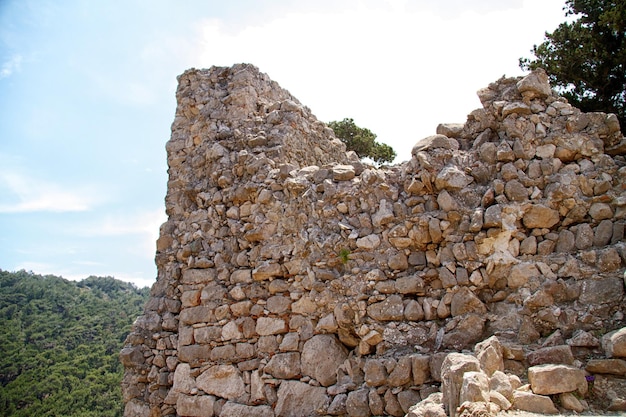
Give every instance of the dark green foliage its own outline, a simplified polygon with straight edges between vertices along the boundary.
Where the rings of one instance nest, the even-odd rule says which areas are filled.
[[[626,125],[626,2],[622,0],[566,0],[566,16],[578,17],[574,21],[561,23],[554,32],[545,34],[546,40],[542,44],[533,46],[532,52],[537,59],[520,58],[520,68],[527,70],[544,68],[548,74],[552,83],[571,104],[586,112],[599,111],[617,114],[623,132]]]
[[[124,370],[118,359],[119,352],[135,318],[141,314],[149,293],[147,288],[141,289],[109,277],[90,277],[78,283],[54,276],[42,276],[22,271],[12,273],[0,270],[0,416],[44,416],[105,417],[122,416],[123,408],[120,385]]]
[[[327,124],[333,129],[336,136],[345,144],[348,151],[355,151],[360,158],[369,158],[379,164],[387,162],[392,162],[396,156],[395,151],[388,145],[376,142],[376,135],[368,129],[356,126],[352,118],[346,118],[341,121],[333,121]]]

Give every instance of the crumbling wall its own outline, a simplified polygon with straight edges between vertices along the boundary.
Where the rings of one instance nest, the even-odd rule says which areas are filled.
[[[501,79],[477,93],[484,107],[470,113],[464,125],[439,125],[437,134],[414,145],[411,160],[398,166],[375,168],[359,161],[310,110],[250,64],[191,71],[180,75],[171,140],[167,144],[169,176],[166,206],[168,221],[162,225],[156,253],[158,277],[143,316],[137,320],[120,357],[126,368],[123,389],[127,416],[214,416],[404,415],[409,407],[439,388],[441,364],[447,351],[461,351],[494,334],[509,350],[505,366],[514,373],[525,359],[515,353],[552,337],[589,352],[600,344],[592,337],[624,325],[624,225],[626,214],[624,142],[616,117],[600,113],[582,113],[550,90],[545,73],[537,71],[524,78]]]

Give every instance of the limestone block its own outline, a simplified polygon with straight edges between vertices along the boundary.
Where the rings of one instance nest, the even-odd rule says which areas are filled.
[[[542,414],[557,414],[558,410],[555,406],[550,397],[542,395],[538,395],[531,392],[515,390],[513,394],[513,408],[519,410]]]
[[[618,359],[592,359],[587,362],[586,367],[586,371],[592,374],[606,374],[619,375],[626,376],[626,360]]]
[[[530,366],[545,364],[556,364],[573,365],[574,361],[574,357],[570,346],[566,345],[560,345],[556,346],[551,346],[538,349],[528,353],[526,358]]]
[[[317,387],[298,381],[294,381],[288,380],[281,383],[277,393],[277,399],[274,411],[276,417],[302,417],[316,415],[318,410],[327,408],[330,402],[326,393],[326,389],[322,387]]]
[[[463,374],[461,387],[459,395],[459,404],[462,404],[467,401],[470,402],[489,402],[489,379],[486,374],[481,371],[470,371]]]
[[[413,385],[419,386],[427,382],[431,379],[430,370],[430,356],[428,355],[415,354],[410,356],[412,365],[412,369]]]
[[[458,353],[451,353],[446,356],[441,367],[441,380],[442,382],[441,391],[443,395],[442,402],[446,411],[451,417],[455,417],[457,408],[460,405],[459,398],[463,381],[463,376],[465,372],[480,371],[480,364],[477,358],[466,354]]]
[[[360,249],[366,250],[370,251],[376,249],[380,245],[381,241],[379,236],[375,234],[370,234],[370,235],[357,239],[356,244]]]
[[[143,354],[141,346],[135,346],[131,347],[126,347],[122,349],[119,355],[120,360],[124,367],[129,368],[141,366],[145,363],[145,358]]]
[[[271,407],[267,405],[262,405],[252,406],[236,403],[231,401],[227,401],[222,407],[220,415],[224,416],[233,417],[274,417],[274,412]],[[187,414],[184,414],[179,411],[179,414],[187,416]]]
[[[528,369],[528,379],[533,393],[543,395],[557,394],[567,392],[572,392],[578,390],[581,394],[585,394],[587,390],[587,383],[583,370],[567,365],[544,364],[533,366]]]
[[[580,294],[579,301],[586,305],[592,305],[616,303],[617,302],[624,297],[624,285],[622,277],[606,277],[608,278],[590,279],[583,281]]]
[[[214,322],[215,318],[213,310],[210,306],[196,306],[183,309],[180,314],[179,319],[180,323],[186,325],[191,325],[199,323],[205,323]]]
[[[473,178],[467,175],[456,166],[446,166],[438,173],[435,179],[435,185],[438,190],[447,190],[451,191],[460,190],[468,186],[473,180]]]
[[[599,247],[603,246],[608,245],[612,238],[613,232],[613,223],[610,219],[606,219],[601,221],[595,229],[594,234],[593,245]]]
[[[496,336],[493,336],[475,345],[474,350],[475,354],[481,365],[481,370],[489,376],[493,375],[497,371],[504,371],[503,352],[502,345]]]
[[[626,357],[626,327],[617,330],[604,335],[601,341],[602,342],[602,346],[608,358],[617,358]]]
[[[174,379],[172,389],[172,391],[185,394],[190,394],[192,389],[195,388],[195,382],[190,373],[190,368],[189,364],[185,363],[179,363],[176,368],[174,375]]]
[[[381,360],[377,359],[367,359],[363,368],[364,376],[366,384],[371,387],[375,387],[380,386],[386,383],[388,374],[386,368],[384,364]]]
[[[523,286],[531,279],[539,276],[540,274],[537,268],[534,263],[527,262],[523,262],[515,265],[512,267],[510,273],[507,278],[507,283],[510,288],[518,288]]]
[[[489,402],[496,404],[499,408],[501,410],[507,410],[511,408],[512,404],[510,400],[498,391],[490,391],[489,394]]]
[[[347,411],[346,404],[348,395],[344,393],[335,396],[332,401],[328,408],[327,413],[330,415],[345,415]]]
[[[520,80],[516,85],[518,90],[526,100],[530,100],[534,98],[544,98],[550,96],[552,92],[547,73],[542,69],[537,69],[532,72]]]
[[[369,390],[364,388],[354,391],[352,391],[348,394],[345,407],[347,412],[348,416],[353,417],[370,417],[369,398]]]
[[[370,388],[368,395],[368,402],[371,414],[376,416],[384,414],[384,403],[383,399],[379,393],[378,393],[376,388]]]
[[[447,417],[442,401],[442,394],[438,392],[429,396],[424,400],[411,407],[410,408],[406,416],[407,417]]]
[[[414,300],[408,300],[404,307],[404,316],[406,320],[413,321],[420,321],[424,319],[424,311],[421,305],[418,301]]]
[[[196,378],[196,383],[197,387],[207,393],[215,396],[232,400],[237,399],[245,393],[245,385],[240,371],[234,365],[216,365],[209,368]]]
[[[277,314],[281,314],[287,312],[292,302],[290,298],[283,296],[278,295],[274,296],[268,298],[266,302],[266,309],[271,313]]]
[[[333,180],[338,181],[348,181],[353,179],[356,175],[354,166],[350,165],[336,165],[332,167],[332,172]]]
[[[262,281],[267,280],[271,278],[282,276],[282,271],[281,267],[278,263],[264,262],[260,265],[252,270],[252,276],[253,280],[258,281]]]
[[[519,387],[520,384],[514,387],[511,381],[511,377],[503,372],[501,371],[495,371],[491,376],[489,382],[489,386],[491,391],[495,391],[501,394],[510,401],[514,400],[513,399],[513,392],[515,388]]]
[[[610,205],[605,203],[599,202],[595,202],[597,203],[593,203],[589,209],[589,214],[593,220],[599,221],[607,219],[611,219],[613,216],[613,211]]]
[[[195,396],[180,395],[176,403],[176,408],[177,414],[192,417],[214,417],[214,408],[215,398],[209,395],[193,395]]]
[[[558,398],[561,406],[565,409],[574,411],[578,413],[582,413],[585,409],[584,405],[581,402],[574,394],[570,393],[561,393]]]
[[[524,226],[530,229],[535,228],[551,228],[559,222],[560,218],[558,211],[552,209],[540,204],[533,204],[526,210],[522,218]]]
[[[384,395],[385,408],[385,412],[389,415],[397,417],[401,417],[404,416],[404,411],[396,396],[389,388]]]
[[[402,320],[404,316],[404,304],[401,296],[397,295],[391,295],[383,301],[373,304],[367,307],[367,313],[373,320],[384,321]]]
[[[291,352],[287,353],[280,353],[273,356],[264,368],[264,372],[268,373],[276,378],[283,379],[292,379],[296,378],[301,374],[300,357],[300,353],[296,352]]]
[[[262,336],[266,336],[285,333],[288,331],[287,326],[284,320],[279,318],[267,317],[261,317],[257,319],[256,326],[256,333]]]
[[[323,386],[329,386],[337,382],[337,370],[347,357],[347,351],[345,348],[334,335],[315,335],[304,344],[301,356],[301,366],[302,374],[312,377],[316,380]]]
[[[387,384],[392,387],[400,387],[410,383],[412,379],[411,376],[412,362],[410,356],[404,356],[399,358],[396,365],[393,370],[389,375],[387,379]]]
[[[403,411],[403,416],[408,412],[410,408],[421,401],[421,397],[419,391],[411,389],[401,391],[397,395],[397,400],[401,407]]]
[[[395,289],[398,293],[403,294],[423,294],[425,289],[425,283],[423,277],[416,275],[412,275],[414,276],[402,277],[395,280]]]
[[[460,316],[468,313],[485,314],[487,310],[486,307],[478,297],[467,287],[462,287],[453,295],[451,303],[450,310],[453,317]]]
[[[463,316],[462,316],[457,325],[448,333],[444,334],[443,339],[443,346],[455,350],[460,350],[480,340],[484,330],[484,326],[486,318],[484,315],[480,314],[469,313]]]
[[[203,283],[205,284],[212,281],[216,278],[217,274],[216,270],[212,268],[205,269],[189,269],[183,270],[182,274],[181,283],[186,284],[199,284]]]

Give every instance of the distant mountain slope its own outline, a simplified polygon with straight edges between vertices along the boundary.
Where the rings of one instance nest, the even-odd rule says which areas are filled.
[[[23,271],[9,272],[0,270],[0,416],[61,416],[90,417],[123,416],[123,406],[120,387],[123,369],[118,359],[118,354],[134,320],[142,311],[149,294],[149,288],[138,289],[133,285],[108,277],[92,277],[76,282],[50,275],[42,276]]]

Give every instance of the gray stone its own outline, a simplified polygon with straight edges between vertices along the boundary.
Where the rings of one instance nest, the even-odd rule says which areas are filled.
[[[303,347],[301,357],[301,366],[302,374],[312,377],[316,380],[323,386],[329,386],[337,382],[337,368],[347,359],[347,352],[345,348],[337,339],[334,335],[316,335],[307,341]]]
[[[497,336],[493,336],[475,345],[474,350],[481,366],[481,370],[490,376],[497,371],[504,371],[503,352],[502,346]]]
[[[612,238],[613,232],[613,221],[606,219],[601,221],[598,225],[595,230],[594,236],[593,245],[599,247],[604,246],[609,244]]]
[[[456,416],[456,408],[460,405],[459,398],[463,381],[463,376],[465,372],[480,371],[480,362],[474,357],[469,355],[458,353],[451,353],[446,356],[441,368],[441,378],[442,382],[441,391],[443,395],[442,402],[447,413],[452,417]]]
[[[348,394],[346,404],[346,411],[349,417],[370,417],[369,399],[368,395],[370,390],[366,389],[358,389],[360,390],[352,391]]]
[[[348,181],[353,179],[356,175],[354,166],[350,165],[337,165],[332,168],[332,176],[335,181]]]
[[[529,196],[528,190],[517,180],[510,180],[505,185],[505,194],[508,199],[513,202],[521,202],[527,200]]]
[[[277,334],[286,333],[288,330],[285,322],[283,319],[268,317],[261,317],[257,319],[256,328],[256,333],[262,336],[274,335]]]
[[[386,368],[384,364],[381,360],[375,359],[367,359],[364,366],[363,370],[366,384],[371,387],[375,387],[380,386],[386,383],[388,374]]]
[[[408,412],[410,408],[421,401],[421,397],[419,391],[411,389],[407,390],[403,390],[397,394],[397,399],[403,411],[403,415]]]
[[[541,348],[527,354],[527,360],[530,366],[545,364],[558,364],[573,365],[574,361],[574,357],[570,346],[566,345],[561,345],[557,346],[552,346]]]
[[[220,415],[224,416],[233,417],[274,417],[274,412],[270,406],[266,405],[261,405],[253,406],[235,403],[236,402],[227,401],[223,406]],[[188,415],[179,411],[179,414],[187,416]]]
[[[240,372],[234,365],[216,365],[209,368],[196,378],[196,383],[197,387],[207,393],[219,397],[233,400],[238,398],[245,393],[245,385]]]
[[[460,190],[466,187],[473,181],[472,177],[468,176],[458,168],[454,166],[447,166],[442,169],[437,176],[435,180],[435,186],[440,190],[450,190],[448,191]]]
[[[535,394],[531,392],[521,391],[515,390],[513,396],[513,408],[519,410],[542,414],[558,414],[558,410],[555,406],[550,397],[542,395]]]
[[[462,379],[462,383],[459,395],[459,404],[462,404],[466,402],[482,402],[489,403],[489,379],[485,373],[478,371],[470,371],[464,373]]]
[[[207,395],[193,395],[195,396],[180,395],[176,403],[176,408],[177,414],[192,417],[214,417],[214,408],[215,398]]]
[[[278,389],[276,405],[274,411],[276,417],[309,417],[317,414],[318,410],[327,408],[330,402],[326,393],[326,389],[322,387],[317,387],[298,381],[283,381]]]
[[[290,352],[288,353],[280,353],[273,356],[267,364],[264,369],[265,372],[270,374],[276,378],[285,379],[293,379],[299,377],[301,372],[300,365],[300,353],[296,352]]]
[[[608,333],[602,337],[602,346],[605,351],[607,358],[613,358],[626,357],[626,327]]]
[[[519,81],[516,86],[519,92],[528,100],[535,98],[544,98],[550,96],[552,93],[548,77],[544,69],[537,69]]]
[[[588,223],[578,224],[575,239],[575,245],[577,249],[582,250],[591,248],[593,246],[594,238],[594,233],[592,228]]]
[[[391,295],[381,302],[373,304],[367,307],[367,313],[372,319],[380,321],[385,321],[402,320],[404,316],[404,307],[402,297],[398,295]]]
[[[468,287],[462,287],[453,295],[450,309],[453,317],[460,316],[468,313],[485,314],[487,310],[485,305],[480,300]]]
[[[626,360],[618,359],[590,359],[587,363],[585,369],[588,372],[592,374],[606,374],[626,376]]]

